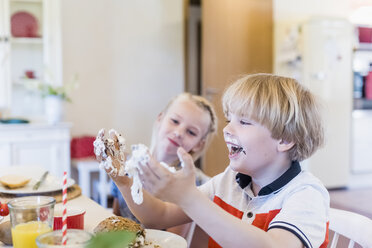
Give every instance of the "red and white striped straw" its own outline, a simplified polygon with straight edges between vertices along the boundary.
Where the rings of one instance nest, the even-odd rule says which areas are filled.
[[[63,188],[62,197],[63,207],[62,226],[62,244],[65,245],[66,245],[67,241],[67,205],[66,207],[67,201],[67,174],[65,170],[63,177]]]

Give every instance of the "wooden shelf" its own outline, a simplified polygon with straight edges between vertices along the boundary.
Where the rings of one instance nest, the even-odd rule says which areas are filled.
[[[354,48],[354,51],[372,51],[372,43],[359,43],[357,47]]]
[[[23,38],[11,38],[11,43],[14,44],[41,44],[39,45],[43,44],[43,39],[41,38],[33,38],[23,37],[25,38],[21,37]]]
[[[354,99],[354,110],[355,110],[372,109],[372,100],[368,99],[361,98],[359,99]]]
[[[42,3],[42,0],[11,0],[11,2],[28,3]]]

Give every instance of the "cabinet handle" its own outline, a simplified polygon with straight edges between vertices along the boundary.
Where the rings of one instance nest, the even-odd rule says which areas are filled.
[[[5,41],[3,42],[8,42],[9,40],[9,38],[5,36],[3,37],[0,36],[0,42]]]

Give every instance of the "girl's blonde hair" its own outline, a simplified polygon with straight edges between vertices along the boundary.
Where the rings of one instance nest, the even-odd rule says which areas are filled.
[[[161,114],[165,115],[169,109],[175,101],[182,98],[187,99],[193,102],[208,114],[210,118],[210,123],[208,127],[207,131],[202,138],[205,143],[203,149],[197,152],[190,152],[195,162],[203,154],[210,143],[217,129],[217,119],[215,111],[213,105],[205,98],[201,96],[195,95],[185,92],[176,96],[170,100],[166,106],[162,111]],[[157,141],[156,140],[157,133],[159,128],[156,122],[154,123],[151,142],[151,152],[153,152]]]
[[[289,142],[294,142],[295,145],[289,150],[289,156],[292,161],[301,161],[311,156],[324,142],[324,132],[319,107],[314,95],[294,79],[270,74],[254,74],[240,78],[225,90],[223,97],[223,107],[225,115],[231,112],[237,115],[249,118],[261,124],[270,130],[272,138]]]

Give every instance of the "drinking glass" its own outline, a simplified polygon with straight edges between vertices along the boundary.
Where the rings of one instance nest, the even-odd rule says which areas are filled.
[[[43,234],[37,237],[36,241],[38,248],[56,248],[60,247],[69,248],[84,248],[89,242],[93,236],[92,234],[86,231],[78,229],[67,229],[67,241],[66,246],[62,245],[62,230],[58,230],[51,232]]]
[[[37,248],[35,240],[38,235],[52,231],[53,227],[54,208],[56,201],[53,197],[43,196],[29,196],[27,197],[21,197],[11,200],[8,204],[10,213],[11,229],[13,244],[13,248]]]

